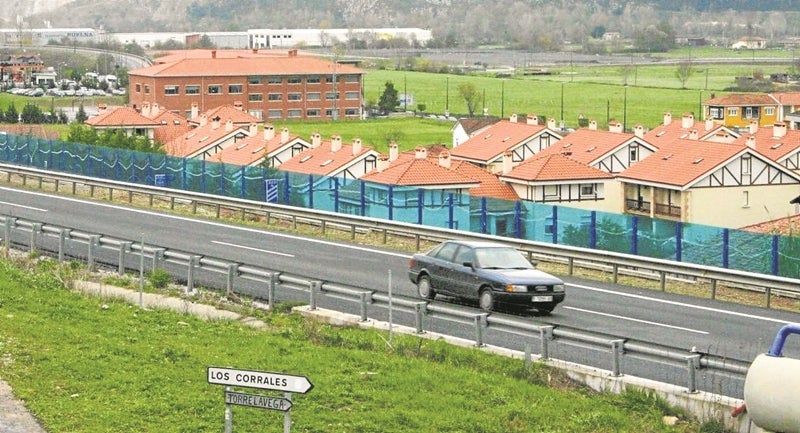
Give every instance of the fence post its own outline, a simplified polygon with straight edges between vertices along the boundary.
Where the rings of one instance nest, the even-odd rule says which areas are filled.
[[[339,178],[334,178],[334,192],[333,196],[334,202],[334,212],[338,213],[339,211]]]
[[[187,273],[187,281],[186,294],[191,295],[194,291],[195,267],[199,260],[200,256],[194,255],[190,255],[189,257]]]
[[[612,358],[612,375],[615,377],[621,376],[621,357],[622,359],[624,340],[611,340]]]
[[[388,196],[387,200],[388,210],[388,217],[389,221],[394,220],[393,209],[393,197],[394,189],[392,185],[389,185],[388,190]]]
[[[590,214],[589,242],[589,248],[595,249],[597,245],[597,211],[591,211]]]
[[[308,208],[310,209],[314,209],[314,181],[313,174],[309,174],[308,177]]]
[[[125,272],[125,257],[126,253],[130,251],[132,242],[121,242],[119,247],[118,262],[118,275],[123,276]]]
[[[449,192],[448,197],[448,228],[453,230],[454,226],[454,194]]]
[[[427,303],[423,302],[418,302],[414,304],[415,308],[415,316],[416,334],[420,334],[424,333],[423,326],[423,316],[427,309]]]
[[[730,242],[729,233],[729,229],[725,228],[722,234],[722,268],[729,268],[729,240]]]
[[[69,234],[71,230],[62,228],[59,232],[58,249],[58,261],[63,262],[65,258],[65,253],[66,239]]]
[[[38,234],[42,229],[42,223],[33,223],[32,226],[29,243],[29,251],[32,255],[36,250],[36,239]]]
[[[697,393],[696,375],[696,371],[699,367],[700,361],[700,355],[694,355],[686,357],[687,362],[688,382],[688,386],[687,391],[690,393]]]
[[[521,204],[521,201],[516,201],[514,211],[514,234],[516,238],[521,238],[522,234]]]
[[[481,197],[480,206],[480,229],[482,234],[487,234],[487,201],[486,197]]]
[[[639,220],[638,216],[634,215],[631,219],[632,224],[632,228],[631,233],[632,231],[631,248],[631,254],[638,255],[638,224]]]
[[[540,328],[540,342],[541,346],[540,350],[541,354],[541,359],[545,360],[549,359],[549,342],[553,337],[553,326],[544,326]]]
[[[552,208],[552,236],[551,243],[555,245],[558,244],[558,206],[554,205]]]
[[[271,272],[269,275],[268,292],[268,307],[271,311],[274,310],[275,296],[276,289],[279,277],[279,273],[275,272]]]
[[[360,207],[360,211],[359,215],[361,216],[365,216],[366,214],[366,183],[362,181],[358,181],[360,182],[360,198],[359,203]]]
[[[369,301],[370,303],[372,299],[372,292],[359,292],[360,314],[360,322],[366,322],[368,319],[367,307]]]
[[[321,281],[311,281],[309,284],[310,296],[309,310],[313,311],[317,309],[316,295],[318,291],[321,291],[322,283]]]
[[[424,190],[418,187],[417,192],[417,224],[423,225],[424,194]]]
[[[772,236],[771,251],[771,264],[772,262],[771,271],[772,275],[779,275],[779,238],[776,234]]]
[[[484,347],[483,336],[483,326],[488,316],[487,312],[482,314],[478,314],[474,316],[475,329],[476,333],[476,347]]]
[[[155,248],[154,250],[153,248],[153,253],[152,270],[159,268],[164,259],[165,248]]]
[[[91,235],[89,238],[88,250],[87,265],[89,271],[92,272],[94,271],[95,253],[95,248],[98,246],[100,237],[99,235]]]
[[[676,222],[675,228],[676,250],[676,261],[682,261],[682,222],[678,221],[680,222]]]
[[[226,286],[226,295],[234,294],[233,293],[234,277],[238,274],[238,270],[239,264],[229,264],[228,267]]]

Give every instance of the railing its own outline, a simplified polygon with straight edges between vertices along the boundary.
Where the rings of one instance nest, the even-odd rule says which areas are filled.
[[[541,359],[550,360],[550,347],[554,342],[584,348],[606,354],[609,368],[613,376],[622,376],[623,356],[686,369],[686,392],[697,392],[696,370],[701,369],[743,380],[750,362],[705,353],[701,354],[683,349],[562,326],[538,325],[524,318],[466,311],[446,304],[433,303],[352,286],[338,282],[320,280],[228,260],[110,237],[8,216],[0,216],[4,248],[28,248],[31,253],[49,249],[62,262],[70,251],[85,251],[85,255],[77,254],[92,271],[101,263],[116,268],[120,275],[136,267],[125,265],[139,258],[140,272],[144,272],[145,257],[151,269],[165,269],[168,265],[172,274],[186,281],[186,293],[192,293],[198,280],[198,273],[203,272],[223,276],[225,293],[239,293],[266,300],[271,309],[277,301],[277,289],[300,291],[306,294],[310,310],[316,310],[320,297],[330,297],[358,303],[361,321],[370,320],[370,313],[378,308],[385,309],[391,308],[412,314],[414,318],[412,327],[420,334],[426,332],[423,319],[428,316],[473,326],[475,346],[485,346],[484,332],[489,329],[511,333],[539,343],[538,353]],[[526,363],[531,362],[533,350],[529,343],[524,349]],[[243,280],[256,283],[256,288],[251,290],[241,288]]]
[[[620,275],[632,275],[659,281],[661,291],[666,290],[667,279],[676,278],[709,283],[711,300],[716,298],[718,286],[727,285],[763,294],[763,305],[770,309],[774,296],[800,297],[800,280],[777,276],[605,251],[489,235],[330,212],[150,186],[106,180],[0,163],[0,173],[5,173],[7,182],[11,182],[13,176],[18,176],[22,184],[44,189],[45,184],[50,184],[53,190],[60,192],[66,187],[75,196],[80,188],[93,197],[99,191],[105,191],[109,197],[123,193],[131,203],[135,196],[144,197],[151,207],[158,200],[167,202],[171,210],[178,204],[189,206],[192,212],[197,212],[200,207],[208,208],[219,218],[223,210],[240,215],[243,220],[252,215],[262,217],[268,224],[275,218],[290,222],[294,228],[300,223],[315,225],[324,233],[330,228],[348,231],[352,240],[360,233],[379,233],[385,243],[389,236],[401,236],[413,239],[418,251],[424,241],[438,241],[455,238],[479,240],[490,240],[512,246],[527,254],[532,259],[566,264],[568,275],[573,275],[577,266],[611,272],[613,282],[617,283]]]

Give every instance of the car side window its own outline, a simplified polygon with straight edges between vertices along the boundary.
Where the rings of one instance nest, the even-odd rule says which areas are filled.
[[[443,244],[441,248],[434,252],[433,256],[439,259],[447,261],[452,261],[458,245],[450,243],[446,243],[448,244]]]
[[[472,249],[465,246],[461,246],[456,254],[456,258],[454,262],[461,265],[466,262],[470,262],[470,263],[474,262],[474,254]]]

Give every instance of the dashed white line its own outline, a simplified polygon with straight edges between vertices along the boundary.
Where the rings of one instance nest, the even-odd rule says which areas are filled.
[[[276,255],[293,258],[296,257],[295,255],[268,250],[252,247],[236,244],[219,241],[210,241],[214,244],[227,246],[242,249],[261,252],[267,254]]]
[[[671,325],[655,322],[616,315],[589,310],[567,306],[562,307],[562,308],[586,313],[628,321],[650,325],[685,331],[699,334],[708,335],[709,333],[705,331]]]
[[[48,210],[46,209],[39,208],[22,205],[8,202],[0,201],[0,205],[7,205],[15,207],[20,208],[37,211],[42,212],[48,212]]]

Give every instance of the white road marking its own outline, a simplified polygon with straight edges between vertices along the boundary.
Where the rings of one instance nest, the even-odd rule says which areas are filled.
[[[5,205],[13,206],[14,207],[27,209],[42,212],[48,212],[48,210],[46,209],[39,208],[22,205],[8,202],[0,201],[0,204]]]
[[[611,295],[633,298],[655,303],[659,303],[712,312],[722,314],[777,323],[786,324],[791,322],[783,320],[767,317],[708,307],[701,306],[674,301],[659,299],[646,296],[624,293],[588,286],[572,284],[567,285],[580,288],[587,290],[604,293]]]
[[[667,324],[649,321],[622,316],[605,313],[573,307],[565,306],[561,308],[607,317],[628,321],[663,327],[668,328],[696,333],[706,335],[710,334],[708,332],[682,327],[670,325]]]
[[[211,243],[221,245],[228,246],[236,248],[248,250],[262,252],[267,254],[278,255],[292,258],[296,257],[295,255],[268,250],[251,247],[242,245],[225,242],[219,241],[211,241]]]

